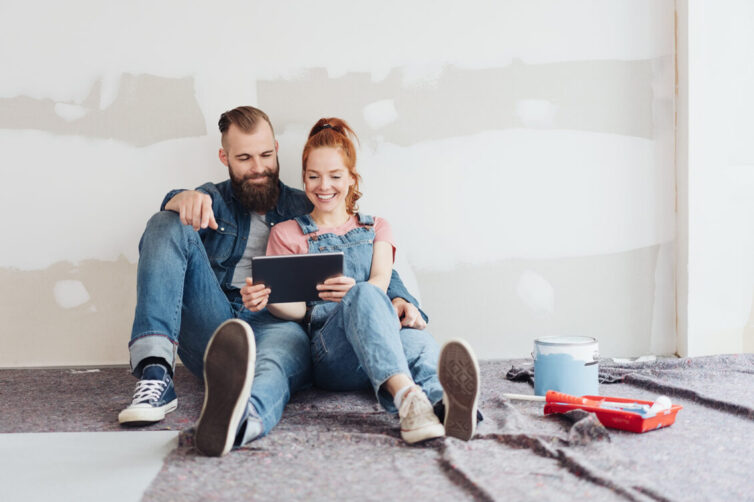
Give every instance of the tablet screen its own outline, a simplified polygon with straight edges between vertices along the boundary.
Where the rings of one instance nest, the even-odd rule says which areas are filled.
[[[261,256],[252,258],[252,276],[254,285],[263,283],[272,290],[268,303],[277,303],[320,300],[316,286],[329,278],[343,275],[343,252],[331,253],[273,256]]]

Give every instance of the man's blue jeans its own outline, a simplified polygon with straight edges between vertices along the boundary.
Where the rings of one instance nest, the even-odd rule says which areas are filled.
[[[292,393],[311,384],[312,379],[310,350],[308,336],[299,324],[278,319],[265,310],[254,314],[243,306],[239,297],[231,301],[222,290],[213,271],[199,235],[192,227],[181,224],[178,214],[171,211],[161,211],[150,219],[139,245],[140,255],[137,273],[137,304],[129,349],[132,372],[145,357],[161,357],[174,367],[176,350],[185,366],[197,377],[203,378],[203,358],[206,347],[212,334],[221,323],[230,318],[240,318],[249,323],[253,330],[256,343],[256,362],[249,409],[251,413],[246,430],[246,441],[267,433],[280,421],[283,410]]]
[[[431,335],[423,330],[401,328],[391,302],[383,291],[368,282],[356,283],[338,304],[327,303],[315,306],[311,316],[312,324],[312,354],[315,386],[330,390],[341,391],[372,388],[381,404],[387,411],[397,412],[392,398],[381,386],[390,377],[397,374],[409,375],[423,390],[434,405],[441,400],[443,393],[437,374],[439,347]]]

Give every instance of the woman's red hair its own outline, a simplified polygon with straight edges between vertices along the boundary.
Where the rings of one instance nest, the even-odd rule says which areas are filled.
[[[351,137],[358,142],[358,138],[353,130],[344,120],[337,118],[320,118],[312,128],[302,154],[302,177],[305,173],[308,158],[312,150],[325,147],[337,149],[341,154],[344,164],[356,182],[350,187],[346,197],[346,209],[349,214],[355,214],[358,209],[356,202],[362,195],[359,189],[360,176],[356,169],[356,148]]]

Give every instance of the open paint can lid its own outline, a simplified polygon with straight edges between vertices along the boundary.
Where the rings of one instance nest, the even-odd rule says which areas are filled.
[[[597,340],[593,337],[581,336],[549,336],[535,339],[535,344],[550,345],[573,345],[596,344]]]

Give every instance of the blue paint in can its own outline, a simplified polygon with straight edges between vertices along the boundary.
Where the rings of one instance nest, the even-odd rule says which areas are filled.
[[[534,365],[534,373],[535,394],[543,397],[549,389],[577,396],[588,395],[599,395],[598,381],[597,346],[596,339],[589,337],[570,337],[546,337],[535,340]]]

